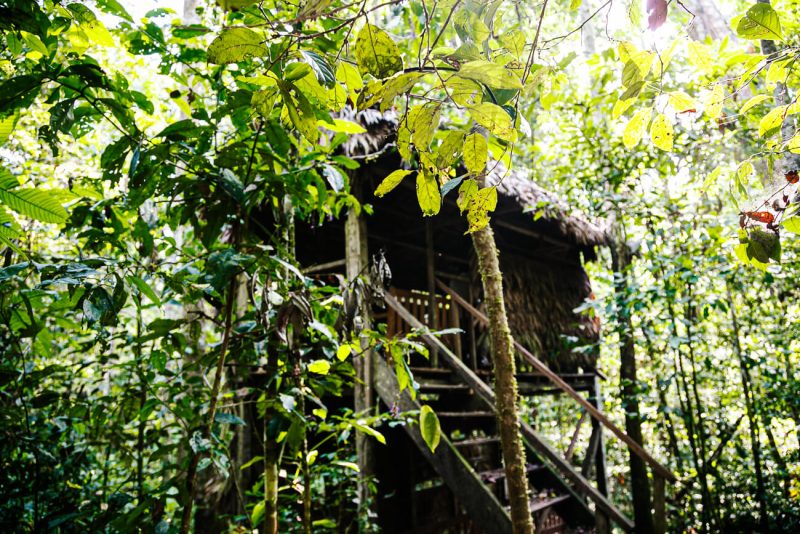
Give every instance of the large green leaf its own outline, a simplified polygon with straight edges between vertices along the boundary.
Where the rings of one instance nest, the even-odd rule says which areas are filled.
[[[769,4],[761,3],[757,3],[749,9],[746,13],[739,21],[736,30],[738,35],[743,38],[758,40],[782,40],[781,26],[779,18],[776,12]]]
[[[0,169],[0,201],[14,211],[28,217],[47,223],[63,223],[67,218],[68,214],[51,192],[30,188],[18,188],[19,183],[16,178],[5,169]]]
[[[403,62],[396,44],[387,32],[370,24],[366,24],[358,34],[355,46],[355,52],[357,63],[362,74],[368,73],[380,79],[387,78],[403,69]]]
[[[226,64],[238,62],[250,57],[262,57],[269,54],[269,50],[263,43],[263,37],[258,33],[250,29],[242,27],[232,27],[224,30],[213,40],[208,49],[208,58],[209,62],[217,64]]]
[[[420,432],[423,439],[431,451],[434,452],[438,446],[441,436],[440,424],[438,418],[432,408],[427,405],[423,405],[420,410],[419,419]]]
[[[482,83],[490,88],[501,89],[522,89],[522,84],[518,76],[503,66],[496,63],[483,60],[477,60],[468,62],[462,65],[457,74],[458,76]]]
[[[0,236],[10,239],[19,237],[21,230],[13,215],[6,210],[4,206],[0,203]]]

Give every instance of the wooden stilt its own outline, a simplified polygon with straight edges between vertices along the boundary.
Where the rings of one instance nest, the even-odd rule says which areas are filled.
[[[435,257],[433,235],[433,225],[429,217],[425,222],[426,238],[426,268],[428,299],[428,326],[434,330],[438,329],[438,315],[436,295]],[[430,347],[430,362],[433,367],[438,367],[438,353],[435,347]]]
[[[346,263],[346,273],[349,280],[353,280],[365,272],[368,261],[366,222],[363,216],[351,209],[348,214],[345,225]],[[353,362],[358,380],[354,387],[354,406],[355,412],[367,415],[373,410],[374,404],[371,351],[365,350],[360,357],[355,358]],[[362,433],[356,433],[356,449],[360,474],[360,480],[358,492],[360,504],[360,513],[366,518],[369,514],[369,509],[366,505],[369,499],[369,480],[374,474],[374,444],[371,438]],[[360,319],[362,328],[369,328],[370,323],[369,304],[365,303],[365,309],[362,310]],[[368,341],[364,337],[361,341],[363,349],[368,346]],[[368,520],[363,523],[368,525]]]

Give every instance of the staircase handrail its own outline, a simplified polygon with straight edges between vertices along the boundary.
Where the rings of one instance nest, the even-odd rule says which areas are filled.
[[[648,453],[644,448],[618,427],[596,407],[576,391],[544,363],[518,342],[514,340],[515,348],[523,357],[532,366],[555,385],[579,403],[588,413],[625,443],[631,451],[652,467],[654,473],[671,482],[677,482],[677,477]],[[443,282],[437,278],[437,286],[448,294],[451,298],[471,315],[485,326],[489,323],[487,316],[481,312]]]

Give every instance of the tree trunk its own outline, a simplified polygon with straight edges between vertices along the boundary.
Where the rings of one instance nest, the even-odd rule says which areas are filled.
[[[496,405],[501,445],[511,509],[512,526],[514,534],[532,533],[534,528],[529,507],[525,456],[520,436],[520,427],[517,415],[517,385],[515,375],[515,363],[513,341],[505,309],[501,272],[499,265],[498,253],[492,229],[488,225],[472,234],[473,243],[478,259],[478,264],[482,279],[491,339],[495,381]]]
[[[759,503],[760,515],[759,522],[761,532],[768,532],[768,508],[766,500],[766,490],[761,461],[761,451],[759,435],[759,427],[753,404],[751,386],[751,380],[740,342],[740,329],[734,301],[730,286],[730,280],[726,284],[728,304],[731,319],[733,348],[740,365],[741,376],[746,412],[748,420],[756,481],[756,499]]]
[[[638,385],[632,322],[627,301],[628,295],[628,269],[631,263],[631,256],[624,238],[625,233],[621,221],[617,219],[613,224],[613,242],[611,247],[612,269],[614,273],[619,342],[620,360],[621,399],[625,414],[626,433],[639,445],[644,446],[637,389]],[[643,460],[629,449],[631,484],[636,532],[646,534],[655,532],[651,510],[651,495],[647,467]]]

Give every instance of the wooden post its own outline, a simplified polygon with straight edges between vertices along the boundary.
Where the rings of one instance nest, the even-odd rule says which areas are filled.
[[[363,215],[357,214],[354,209],[350,209],[345,223],[346,265],[347,278],[352,281],[365,272],[368,261],[366,222]],[[365,350],[360,356],[353,359],[357,379],[354,388],[354,409],[357,414],[369,415],[374,405],[374,399],[372,373],[371,351]],[[358,491],[360,513],[366,518],[369,514],[369,510],[366,504],[369,498],[369,479],[374,475],[374,445],[371,438],[360,432],[355,435],[357,456],[360,473],[360,481]],[[361,314],[361,328],[369,328],[370,318],[369,314],[368,303],[364,303],[365,308]],[[368,341],[362,337],[362,348],[366,348]]]
[[[433,330],[438,329],[437,311],[436,288],[435,263],[435,257],[433,237],[433,226],[431,221],[428,217],[425,221],[426,241],[426,268],[428,299],[428,326]],[[438,353],[435,347],[430,347],[430,362],[432,367],[438,367]]]
[[[598,490],[605,496],[608,496],[606,459],[605,448],[605,441],[600,422],[593,418],[592,421],[593,432],[597,432],[597,445],[594,452],[595,456],[595,477]],[[596,513],[596,530],[597,534],[610,534],[611,530],[610,522],[607,517],[601,510]],[[599,376],[595,374],[593,384],[593,394],[589,401],[597,408],[600,409],[602,404],[602,396]]]
[[[653,473],[653,486],[654,520],[655,534],[665,534],[666,530],[665,492],[665,479],[656,473]]]

